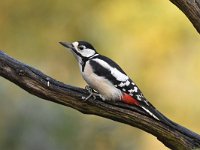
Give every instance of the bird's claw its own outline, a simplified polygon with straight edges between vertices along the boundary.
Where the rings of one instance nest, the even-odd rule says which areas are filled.
[[[84,101],[86,101],[90,98],[93,97],[93,100],[97,99],[96,98],[95,94],[94,96],[93,93],[91,93],[86,97],[85,96]]]
[[[89,95],[88,96],[83,98],[85,102],[86,101],[90,98],[93,97],[93,100],[95,100],[97,95],[98,97],[100,94],[95,91],[94,92],[94,88],[93,90],[90,86],[86,85],[85,89],[89,92]]]

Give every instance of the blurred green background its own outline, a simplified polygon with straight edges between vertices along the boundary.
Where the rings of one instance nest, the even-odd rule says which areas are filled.
[[[0,6],[0,49],[4,51],[11,56],[36,68],[62,82],[77,86],[84,87],[85,83],[82,79],[79,72],[78,66],[73,56],[57,42],[61,41],[68,41],[85,40],[91,42],[99,52],[115,60],[138,85],[145,95],[160,111],[173,120],[200,134],[200,98],[199,94],[200,88],[200,48],[199,35],[185,16],[178,8],[168,1],[152,0],[100,0],[84,0],[80,1],[76,0],[42,0],[44,1],[22,0],[15,1],[9,0],[2,0]],[[68,150],[122,150],[139,149],[143,150],[156,149],[167,149],[164,145],[159,142],[155,137],[140,130],[123,124],[95,116],[84,115],[72,109],[50,102],[42,100],[29,94],[7,80],[0,77],[0,150]]]

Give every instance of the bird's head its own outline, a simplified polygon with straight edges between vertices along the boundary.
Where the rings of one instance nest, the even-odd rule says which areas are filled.
[[[72,43],[62,42],[58,42],[65,47],[69,48],[75,56],[79,61],[79,62],[85,60],[86,60],[97,54],[98,54],[95,49],[90,43],[83,41],[76,41]]]

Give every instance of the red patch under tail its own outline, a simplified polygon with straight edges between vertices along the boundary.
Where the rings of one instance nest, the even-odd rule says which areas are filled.
[[[122,100],[123,102],[128,104],[135,105],[139,106],[139,102],[129,95],[125,93],[123,93]]]

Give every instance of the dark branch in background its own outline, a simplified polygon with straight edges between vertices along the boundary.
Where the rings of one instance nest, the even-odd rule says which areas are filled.
[[[197,134],[175,123],[171,122],[173,125],[168,125],[157,121],[148,116],[139,108],[133,106],[129,106],[121,103],[109,103],[103,102],[99,99],[94,100],[90,99],[86,102],[82,100],[82,97],[86,97],[88,94],[86,90],[68,85],[66,85],[60,82],[55,80],[39,71],[8,56],[0,51],[0,75],[14,83],[28,92],[41,98],[60,104],[73,108],[85,114],[92,114],[100,116],[130,125],[136,127],[149,133],[155,136],[164,144],[168,147],[172,149],[182,150],[195,149],[200,148],[200,136]],[[199,33],[200,33],[200,0],[169,0],[173,3],[180,9],[181,9],[188,18]]]
[[[130,125],[136,127],[149,133],[155,136],[163,143],[168,147],[174,149],[187,149],[200,148],[200,136],[185,128],[173,122],[174,126],[170,126],[163,123],[155,120],[148,116],[139,108],[132,106],[127,105],[119,102],[117,103],[107,103],[102,101],[98,97],[96,100],[90,99],[86,101],[83,100],[82,97],[86,97],[88,94],[85,89],[79,88],[64,84],[50,77],[35,69],[12,58],[1,51],[0,52],[0,75],[5,78],[14,83],[25,90],[31,94],[35,95],[46,100],[50,101],[70,107],[75,109],[85,114],[92,114],[100,116]]]
[[[188,18],[191,22],[198,32],[199,34],[200,32],[200,0],[169,0],[178,7]]]
[[[172,149],[183,150],[196,149],[200,149],[200,135],[197,134],[173,122],[171,126],[157,121],[148,116],[139,108],[133,106],[129,106],[121,103],[109,103],[103,102],[98,98],[95,100],[90,99],[87,101],[83,101],[81,97],[86,97],[88,94],[86,90],[61,83],[35,69],[12,58],[0,51],[0,76],[4,77],[30,93],[46,100],[50,101],[70,107],[75,109],[85,114],[93,114],[127,124],[145,131],[157,137],[158,141],[159,140],[168,147]],[[192,23],[196,29],[200,34],[200,0],[169,0],[173,3],[180,9],[182,10]]]

